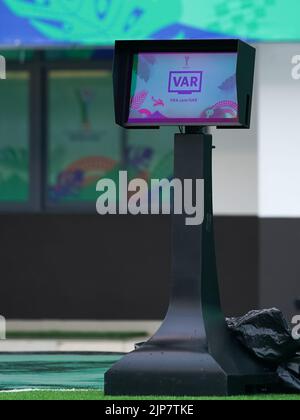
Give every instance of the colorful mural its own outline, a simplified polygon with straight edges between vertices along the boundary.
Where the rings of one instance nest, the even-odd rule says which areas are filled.
[[[122,138],[121,131],[113,120],[112,76],[110,72],[104,71],[51,71],[50,76],[49,120],[48,203],[58,205],[82,203],[95,203],[98,196],[96,185],[99,180],[104,177],[114,180],[118,186],[119,172],[122,168],[127,170],[129,179],[138,177],[147,181],[153,178],[171,178],[173,171],[173,130],[169,129],[162,130],[153,138],[152,134],[139,130],[129,133],[125,154],[122,158]]]
[[[113,123],[112,77],[109,71],[52,71],[50,75],[49,126],[49,149],[48,202],[58,204],[63,202],[96,201],[97,196],[96,189],[96,182],[104,176],[113,179],[117,179],[121,158],[120,129]]]
[[[31,45],[113,45],[115,39],[173,39],[227,37],[238,37],[255,41],[295,41],[300,40],[300,27],[298,23],[300,4],[298,0],[232,0],[164,0],[160,2],[156,0],[40,0],[0,0],[0,44],[12,46]]]

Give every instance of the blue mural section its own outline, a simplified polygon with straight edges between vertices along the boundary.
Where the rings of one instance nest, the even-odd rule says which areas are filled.
[[[183,11],[182,0],[165,0],[159,4],[159,15],[156,1],[148,0],[132,0],[128,3],[123,0],[0,0],[0,44],[10,46],[93,45],[113,45],[115,39],[175,39],[198,38],[213,38],[227,35],[215,31],[195,28],[180,22]]]
[[[5,1],[0,0],[0,44],[7,46],[16,46],[20,44],[25,45],[45,45],[53,43],[43,35],[31,25],[29,20],[15,15],[4,2]]]

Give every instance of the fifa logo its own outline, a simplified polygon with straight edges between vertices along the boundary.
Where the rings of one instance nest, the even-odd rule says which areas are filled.
[[[0,79],[5,80],[6,78],[6,61],[4,57],[0,55]]]

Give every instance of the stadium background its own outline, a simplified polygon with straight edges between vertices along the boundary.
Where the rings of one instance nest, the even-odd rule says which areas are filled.
[[[227,315],[240,314],[257,307],[277,306],[283,309],[289,319],[295,313],[300,295],[299,280],[300,265],[298,255],[300,212],[299,134],[297,121],[300,83],[292,78],[292,58],[300,53],[299,2],[295,0],[213,1],[187,0],[158,1],[81,0],[24,1],[20,0],[0,0],[0,53],[8,59],[8,80],[1,81],[0,148],[0,224],[2,235],[0,312],[10,320],[44,319],[77,320],[161,319],[165,313],[170,279],[170,221],[168,217],[100,217],[95,215],[95,182],[102,176],[115,179],[120,168],[127,168],[132,177],[172,177],[172,129],[163,129],[154,137],[152,133],[127,133],[114,126],[111,76],[112,50],[114,39],[138,39],[239,37],[255,43],[258,50],[253,126],[250,132],[214,132],[216,146],[214,171],[217,250],[224,309]]]

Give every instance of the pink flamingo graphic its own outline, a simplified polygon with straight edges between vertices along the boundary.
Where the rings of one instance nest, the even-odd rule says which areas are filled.
[[[154,107],[162,106],[164,107],[165,105],[163,100],[161,99],[155,99],[152,95],[152,99]]]

